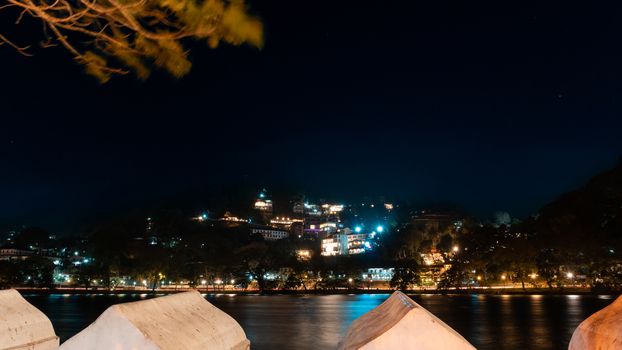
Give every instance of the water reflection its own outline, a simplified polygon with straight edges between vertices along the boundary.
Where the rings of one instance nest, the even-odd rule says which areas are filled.
[[[413,299],[452,327],[479,349],[566,349],[574,328],[589,315],[611,303],[614,298],[599,296],[577,296],[437,295],[416,295]],[[252,349],[334,349],[338,341],[345,333],[352,321],[383,302],[389,295],[346,295],[300,296],[285,295],[265,296],[256,295],[246,296],[216,295],[206,295],[208,300],[229,314],[241,324],[252,343]],[[97,295],[90,296],[57,294],[48,296],[26,295],[27,299],[50,316],[58,335],[64,340],[84,328],[109,306],[118,303],[138,300],[153,297],[147,294]]]

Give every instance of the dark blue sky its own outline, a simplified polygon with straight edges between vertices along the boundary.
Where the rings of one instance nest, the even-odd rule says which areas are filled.
[[[143,83],[126,76],[101,86],[85,75],[62,49],[38,49],[33,59],[20,56],[7,47],[0,47],[0,62],[3,69],[0,91],[0,230],[23,224],[36,224],[62,231],[99,212],[138,205],[154,198],[221,184],[289,185],[319,196],[349,199],[377,195],[420,201],[451,201],[482,217],[502,209],[516,216],[528,215],[562,192],[575,188],[598,172],[613,166],[622,152],[622,64],[622,13],[614,2],[572,4],[560,1],[482,2],[427,2],[253,1],[251,10],[262,17],[266,26],[266,47],[262,50],[225,47],[214,51],[201,44],[191,44],[194,67],[190,75],[178,81],[160,74]],[[40,40],[39,25],[26,22],[18,33],[5,12],[0,31],[13,34],[20,42]]]

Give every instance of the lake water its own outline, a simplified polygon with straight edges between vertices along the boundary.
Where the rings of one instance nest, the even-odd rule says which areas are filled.
[[[616,298],[612,296],[542,295],[415,295],[413,299],[452,327],[479,349],[565,349],[576,326],[586,317],[611,303]],[[282,349],[334,349],[352,321],[384,301],[389,295],[375,294],[357,295],[316,295],[312,296],[282,295],[261,296],[257,295],[234,296],[228,295],[206,295],[208,300],[237,320],[245,330],[253,350]],[[149,297],[143,294],[109,295],[57,295],[25,295],[26,299],[48,315],[62,341],[82,330],[109,306],[118,303],[140,300]]]

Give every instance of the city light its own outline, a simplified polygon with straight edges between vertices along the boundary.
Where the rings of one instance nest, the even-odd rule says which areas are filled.
[[[536,279],[537,275],[536,273],[532,273],[530,276],[531,279]]]
[[[502,281],[503,280],[507,280],[505,279],[507,278],[505,274],[501,276]]]
[[[362,231],[362,227],[360,226],[356,226],[355,228],[355,232],[358,233],[360,233]]]
[[[224,282],[220,279],[216,279],[215,282],[215,284],[219,285],[223,283]]]
[[[201,281],[201,285],[206,285],[207,281],[204,279],[202,280]]]
[[[459,250],[459,246],[455,245],[455,247],[454,245],[452,249],[453,251],[454,252],[458,252]]]
[[[384,231],[384,227],[380,225],[379,224],[376,228],[376,232],[381,233]]]
[[[353,281],[352,277],[351,279],[350,277],[348,280],[349,283],[352,283]]]
[[[231,279],[230,282],[231,285],[234,285],[235,284],[235,280],[233,279]]]
[[[571,272],[568,272],[566,275],[566,276],[568,279],[572,279],[574,276],[575,275]]]

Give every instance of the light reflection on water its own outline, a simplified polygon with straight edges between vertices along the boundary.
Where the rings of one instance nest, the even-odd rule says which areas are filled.
[[[531,296],[511,295],[428,295],[411,296],[414,300],[451,326],[479,349],[566,349],[574,328],[589,315],[611,303],[615,297],[609,296],[557,295],[535,295]],[[334,349],[338,341],[345,333],[352,321],[383,302],[389,296],[380,294],[299,296],[293,295],[250,296],[214,295],[206,295],[208,300],[229,314],[241,324],[252,343],[252,350],[273,349]],[[49,296],[31,295],[25,296],[29,301],[42,310],[51,318],[58,335],[65,340],[85,327],[110,305],[150,298],[149,294],[91,295],[79,295],[58,294]]]

